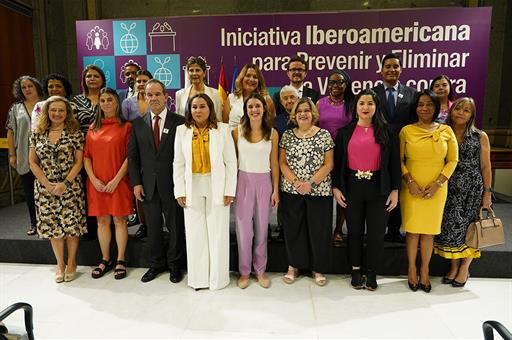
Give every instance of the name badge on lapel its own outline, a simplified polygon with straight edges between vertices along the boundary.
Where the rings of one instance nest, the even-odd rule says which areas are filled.
[[[403,94],[401,93],[399,93],[398,95],[398,99],[399,97],[400,99],[403,98]]]
[[[166,134],[170,131],[168,130],[170,129],[164,128],[162,133]]]

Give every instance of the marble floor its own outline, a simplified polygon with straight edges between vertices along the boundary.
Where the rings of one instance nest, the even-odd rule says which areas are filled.
[[[99,280],[90,279],[90,267],[79,267],[79,275],[74,282],[57,284],[53,280],[55,266],[0,263],[0,309],[19,301],[30,303],[34,309],[35,339],[80,339],[249,338],[276,338],[323,339],[328,338],[363,339],[482,339],[481,322],[496,319],[512,330],[512,279],[498,279],[471,278],[465,288],[459,289],[440,284],[440,278],[432,278],[434,288],[430,294],[408,291],[406,277],[379,277],[379,289],[375,292],[351,290],[347,276],[328,276],[329,282],[325,287],[317,287],[310,278],[302,277],[290,287],[281,280],[281,273],[270,273],[271,287],[267,291],[253,281],[245,291],[236,287],[236,278],[233,274],[230,286],[220,291],[195,291],[187,287],[185,280],[178,284],[170,284],[168,274],[163,274],[150,283],[142,284],[140,278],[146,269],[130,268],[127,279],[115,281],[111,272]],[[18,328],[23,325],[22,312],[16,312],[6,319],[7,326],[14,325]]]

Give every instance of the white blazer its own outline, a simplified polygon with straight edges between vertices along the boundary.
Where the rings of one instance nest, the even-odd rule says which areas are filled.
[[[186,109],[191,89],[193,88],[191,84],[189,87],[181,89],[177,91],[175,96],[176,102],[176,113],[180,115],[185,116]],[[205,85],[205,93],[211,98],[213,102],[217,120],[218,122],[222,122],[222,106],[220,96],[217,89],[212,88]]]
[[[237,174],[237,161],[233,139],[228,125],[223,123],[218,123],[217,129],[209,129],[209,147],[211,167],[211,176],[213,203],[215,205],[224,205],[224,196],[235,196],[236,192]],[[175,198],[182,197],[186,197],[187,206],[193,205],[192,198],[193,189],[192,184],[192,140],[193,128],[188,128],[184,125],[179,125],[176,130],[175,145],[173,168],[174,192]]]

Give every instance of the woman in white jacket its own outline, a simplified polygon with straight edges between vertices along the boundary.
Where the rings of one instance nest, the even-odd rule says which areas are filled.
[[[186,67],[191,85],[176,92],[176,112],[184,117],[187,108],[189,99],[200,93],[204,93],[210,97],[214,105],[217,121],[222,122],[222,106],[220,97],[217,89],[206,86],[205,81],[207,66],[205,60],[200,57],[191,57],[187,60]]]
[[[229,128],[227,124],[217,122],[214,104],[210,97],[205,94],[197,94],[188,101],[185,124],[178,126],[176,132],[173,168],[174,190],[175,197],[180,205],[184,208],[188,272],[188,285],[195,289],[208,288],[212,290],[221,289],[229,284],[229,228],[230,204],[233,203],[236,190],[237,170],[237,161],[234,144]]]

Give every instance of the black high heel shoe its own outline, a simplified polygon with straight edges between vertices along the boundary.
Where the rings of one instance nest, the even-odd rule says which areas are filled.
[[[442,283],[445,284],[452,284],[454,280],[455,279],[450,279],[450,278],[445,276],[445,277],[442,278]]]
[[[431,284],[423,285],[425,284],[419,283],[419,288],[425,292],[426,293],[430,293],[430,292],[432,288]]]
[[[451,284],[453,286],[451,287],[460,288],[464,287],[469,278],[469,272],[468,274],[465,281],[463,282],[459,282],[454,279]]]
[[[409,289],[413,291],[414,292],[416,292],[418,289],[418,284],[410,283],[412,282],[408,281],[408,285]]]

